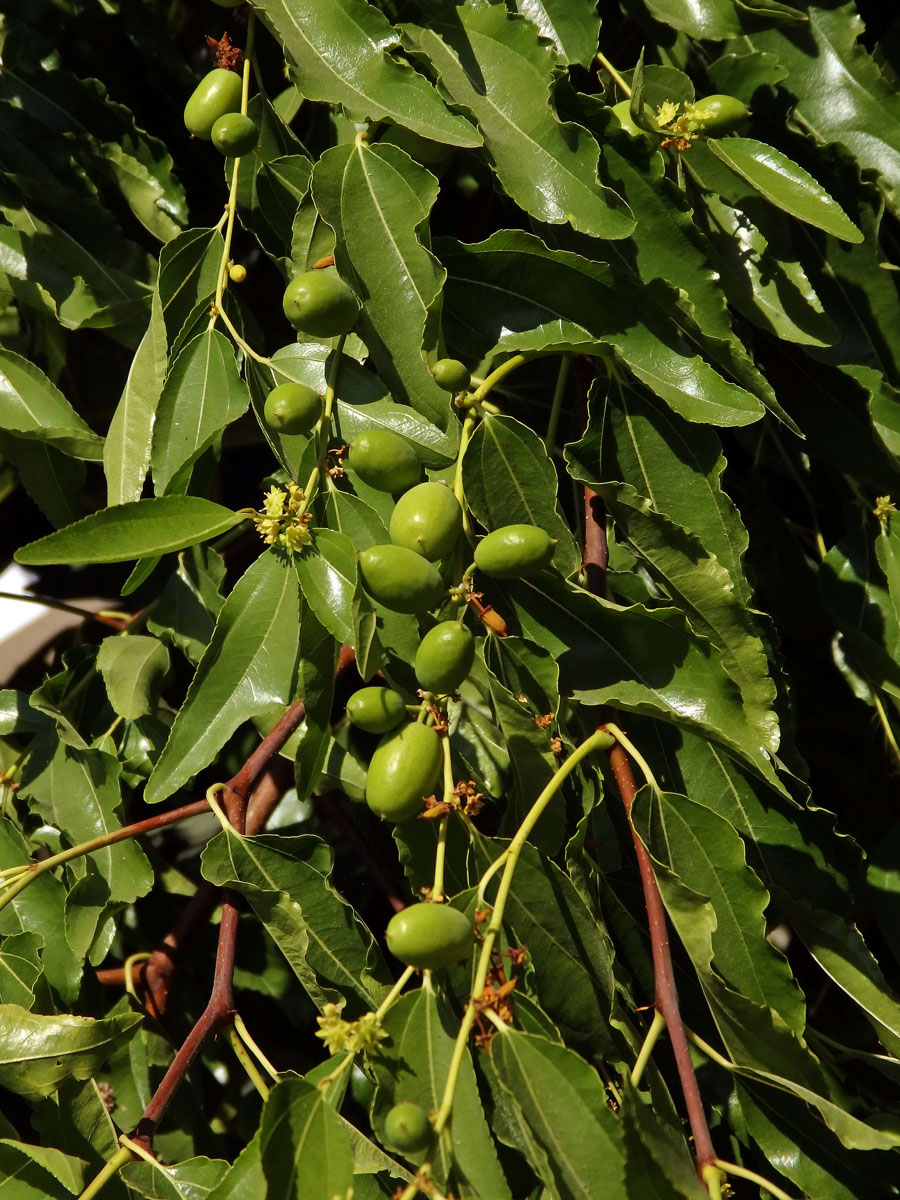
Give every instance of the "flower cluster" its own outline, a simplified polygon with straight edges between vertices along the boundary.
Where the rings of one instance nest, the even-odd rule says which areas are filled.
[[[317,1018],[320,1028],[315,1036],[322,1039],[330,1054],[334,1054],[344,1051],[354,1053],[361,1050],[370,1051],[374,1049],[379,1041],[387,1036],[375,1014],[371,1012],[366,1013],[355,1021],[349,1022],[342,1018],[336,1005],[330,1003],[325,1005],[323,1014]]]
[[[265,497],[263,511],[252,511],[252,518],[263,540],[269,545],[277,544],[292,552],[299,552],[312,541],[308,527],[312,516],[304,510],[305,494],[302,488],[290,481],[284,489],[273,485]]]
[[[659,130],[667,132],[672,141],[689,143],[691,138],[703,129],[704,123],[715,115],[713,110],[700,107],[690,102],[684,102],[681,106],[683,111],[679,114],[679,102],[666,101],[657,109],[656,120]]]

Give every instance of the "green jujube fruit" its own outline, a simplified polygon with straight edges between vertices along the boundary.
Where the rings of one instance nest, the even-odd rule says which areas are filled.
[[[359,553],[360,572],[366,589],[375,601],[392,611],[409,614],[422,613],[437,606],[445,592],[445,586],[437,569],[420,555],[404,547],[392,545],[377,545]]]
[[[383,734],[393,729],[403,721],[407,714],[404,698],[397,692],[392,689],[378,686],[369,686],[358,690],[347,700],[346,711],[351,723],[369,733]]]
[[[210,141],[213,124],[222,116],[233,112],[240,107],[242,84],[241,77],[234,72],[221,68],[215,68],[202,79],[186,103],[184,111],[184,124],[193,136]]]
[[[616,116],[623,130],[631,136],[648,136],[647,131],[639,127],[634,121],[631,115],[630,108],[630,100],[626,99],[617,103],[612,106],[612,111]]]
[[[360,306],[354,293],[333,268],[306,271],[295,278],[288,284],[283,297],[283,312],[295,329],[315,337],[329,338],[347,333],[354,325],[359,314]]]
[[[391,517],[389,529],[391,539],[395,544],[407,547],[430,561],[436,561],[445,557],[453,550],[462,531],[462,510],[453,491],[442,483],[425,482],[411,488],[399,497]]]
[[[371,758],[366,779],[366,800],[371,810],[383,818],[399,823],[416,816],[424,810],[424,798],[433,794],[439,778],[442,764],[442,750],[440,740],[433,728],[419,723],[409,723],[398,730],[387,734],[383,737]]]
[[[475,566],[485,574],[493,578],[508,579],[520,578],[538,571],[550,563],[556,543],[542,528],[524,524],[512,524],[500,528],[487,535],[477,546],[474,555]]]
[[[471,632],[457,621],[446,621],[438,624],[423,637],[416,654],[414,664],[415,675],[421,687],[426,691],[443,694],[455,692],[468,675],[473,665],[475,652],[475,641]]]
[[[437,361],[431,368],[431,373],[436,384],[444,390],[451,392],[461,392],[468,388],[471,381],[470,373],[463,363],[455,359],[445,358]]]
[[[267,397],[264,406],[264,419],[267,425],[273,432],[283,435],[303,435],[310,432],[322,414],[322,397],[312,388],[306,385],[293,382],[289,382],[275,386]]]
[[[229,112],[218,118],[213,125],[211,131],[211,139],[216,148],[226,157],[237,158],[249,153],[255,148],[258,142],[258,130],[256,124],[250,117],[238,112]]]
[[[750,114],[749,108],[738,98],[725,94],[714,94],[695,101],[695,108],[703,110],[712,110],[712,115],[704,120],[702,128],[697,132],[709,136],[717,136],[733,132]]]
[[[395,494],[405,492],[416,484],[421,477],[422,470],[420,461],[411,445],[399,435],[389,430],[380,429],[362,431],[351,440],[346,462],[366,484],[377,490]]]
[[[424,1149],[431,1141],[433,1130],[427,1114],[421,1106],[411,1101],[402,1101],[390,1108],[385,1117],[383,1130],[386,1144],[401,1152],[414,1152]]]
[[[468,956],[473,944],[474,933],[472,920],[456,909],[442,905],[424,902],[408,907],[395,915],[388,924],[386,935],[387,945],[392,954],[405,964],[421,969],[434,969],[451,966]]]

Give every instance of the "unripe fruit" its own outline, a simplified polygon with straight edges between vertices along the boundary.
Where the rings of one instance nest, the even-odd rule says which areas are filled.
[[[386,935],[388,948],[394,956],[407,965],[422,969],[434,969],[453,965],[469,955],[474,939],[473,922],[457,909],[437,904],[421,903],[410,906],[396,914],[388,924]]]
[[[354,1064],[351,1072],[350,1089],[353,1100],[363,1108],[369,1110],[375,1091],[375,1084],[369,1077],[358,1065]]]
[[[358,433],[350,442],[347,463],[365,483],[377,490],[396,494],[405,492],[419,481],[422,471],[419,459],[411,445],[399,435],[389,430],[373,429]]]
[[[424,612],[437,606],[446,590],[438,570],[422,557],[407,548],[393,545],[377,545],[359,553],[360,572],[367,591],[380,604],[391,611],[414,614]]]
[[[445,358],[437,361],[431,368],[431,373],[436,384],[444,390],[451,392],[459,392],[468,388],[471,381],[470,373],[463,363],[455,359]]]
[[[452,490],[442,483],[426,482],[407,490],[398,500],[391,518],[389,529],[393,543],[410,548],[430,561],[442,559],[453,550],[462,531],[462,510]]]
[[[519,578],[539,571],[550,562],[556,543],[544,530],[534,526],[522,524],[514,524],[499,528],[486,536],[477,546],[474,555],[476,567],[490,577],[504,579]]]
[[[704,120],[702,128],[698,132],[712,137],[732,132],[749,116],[750,110],[744,103],[735,97],[724,94],[714,94],[695,101],[695,108],[703,110],[712,110],[712,115]]]
[[[199,139],[210,140],[213,125],[220,117],[240,107],[242,84],[241,77],[234,72],[217,67],[209,72],[199,83],[185,105],[184,114],[184,123],[189,132]]]
[[[411,1153],[425,1149],[431,1140],[433,1131],[425,1109],[411,1101],[403,1101],[393,1106],[387,1113],[384,1122],[384,1134],[385,1142],[397,1151]]]
[[[272,389],[266,400],[264,408],[264,420],[272,431],[282,435],[297,435],[309,433],[319,419],[322,413],[322,398],[313,388],[294,382],[287,382]]]
[[[612,111],[616,116],[623,130],[632,136],[648,136],[646,131],[638,126],[634,121],[631,115],[630,108],[630,100],[626,99],[617,103],[612,106]]]
[[[245,282],[247,275],[247,269],[241,264],[232,264],[229,268],[229,279],[233,282],[239,284]]]
[[[405,702],[402,696],[392,689],[378,686],[369,686],[359,690],[347,700],[346,711],[351,723],[369,733],[383,734],[395,728],[407,715]]]
[[[457,621],[446,621],[438,624],[425,635],[420,644],[415,657],[414,668],[417,680],[424,691],[443,694],[455,692],[468,675],[474,662],[475,642],[472,633]]]
[[[215,121],[211,130],[211,140],[218,150],[226,157],[237,158],[249,153],[255,148],[258,142],[258,130],[254,121],[249,117],[238,112],[228,112]]]
[[[298,276],[288,284],[283,297],[283,310],[288,320],[297,330],[316,337],[328,338],[347,333],[357,321],[360,306],[353,292],[332,267],[321,270],[310,270]]]
[[[433,728],[419,723],[410,723],[382,738],[370,761],[366,782],[366,800],[371,810],[387,820],[399,822],[415,817],[424,810],[424,798],[433,794],[440,775],[442,763],[442,752],[440,740]]]

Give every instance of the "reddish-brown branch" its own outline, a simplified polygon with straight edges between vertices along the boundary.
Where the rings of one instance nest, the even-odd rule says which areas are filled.
[[[604,502],[587,484],[584,488],[585,532],[584,571],[586,588],[594,594],[606,598],[607,594],[607,573],[609,557],[606,522],[606,514]]]
[[[665,912],[648,853],[632,825],[632,835],[647,912],[655,981],[655,1006],[666,1021],[693,1138],[699,1176],[703,1183],[703,1168],[713,1163],[716,1158],[680,1012],[669,943]],[[630,823],[632,806],[636,791],[635,782],[628,755],[617,743],[609,752],[610,765]]]

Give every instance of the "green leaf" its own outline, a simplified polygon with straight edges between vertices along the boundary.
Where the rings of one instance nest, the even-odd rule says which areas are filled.
[[[656,20],[698,39],[719,40],[739,36],[743,31],[733,4],[728,0],[646,0],[646,6],[649,12]]]
[[[0,1003],[17,1005],[30,1010],[35,1002],[34,985],[42,973],[41,952],[44,942],[43,936],[33,932],[24,932],[4,937],[0,943]]]
[[[256,560],[239,580],[220,611],[213,636],[201,660],[168,739],[145,789],[145,801],[154,804],[168,797],[211,761],[239,725],[253,716],[287,706],[294,694],[299,618],[298,584],[292,565],[270,549]]]
[[[486,4],[455,9],[446,4],[429,13],[427,26],[404,25],[404,42],[410,50],[428,57],[448,98],[474,117],[484,138],[485,153],[505,192],[523,209],[538,220],[554,224],[568,223],[576,230],[601,238],[624,238],[632,232],[635,220],[622,198],[597,180],[598,148],[588,133],[572,123],[560,122],[550,104],[550,93],[557,53],[530,22],[509,13],[504,6]]]
[[[537,237],[520,231],[502,231],[471,247],[443,239],[437,247],[449,274],[443,297],[448,339],[457,351],[476,359],[501,351],[519,351],[595,353],[601,346],[614,346],[629,370],[687,420],[724,425],[745,425],[758,420],[764,411],[762,403],[739,386],[727,382],[699,356],[685,354],[684,334],[676,330],[664,312],[670,301],[668,289],[660,283],[647,288],[605,264],[590,261],[570,252],[549,250]],[[509,315],[512,308],[516,315],[511,329]]]
[[[357,1016],[378,1007],[390,987],[390,975],[369,931],[330,884],[331,854],[326,844],[316,837],[272,835],[243,837],[229,830],[213,839],[202,853],[203,876],[218,886],[231,886],[244,895],[320,1010],[328,1003],[346,1004],[345,1015]]]
[[[558,478],[543,442],[530,428],[513,418],[487,416],[476,428],[467,446],[463,460],[463,480],[466,502],[478,521],[490,531],[507,524],[522,523],[540,527],[559,541],[552,560],[563,575],[571,575],[579,568],[581,557],[567,524],[560,515],[557,500]]]
[[[2,1004],[0,1008],[0,1082],[11,1091],[28,1099],[34,1099],[51,1094],[65,1079],[88,1079],[108,1057],[113,1049],[135,1033],[142,1018],[136,1014],[96,1019],[65,1014],[39,1015],[13,1004]]]
[[[82,462],[63,455],[58,449],[41,441],[9,436],[0,432],[0,454],[14,465],[21,481],[31,498],[54,526],[60,528],[76,520],[81,514],[79,495],[86,478],[86,468]]]
[[[16,561],[30,565],[43,565],[55,563],[115,562],[138,558],[148,558],[175,551],[221,535],[246,518],[201,497],[169,496],[153,499],[147,499],[104,509],[17,550]]]
[[[855,3],[803,4],[805,23],[795,28],[758,30],[745,39],[750,47],[773,54],[787,75],[780,87],[796,99],[796,113],[803,125],[820,145],[837,142],[846,147],[862,167],[876,171],[893,211],[897,211],[900,182],[900,100],[889,76],[879,69],[868,48],[860,40],[864,25]],[[842,79],[841,104],[835,104],[831,80]]]
[[[103,450],[104,469],[107,482],[107,506],[139,500],[150,461],[153,427],[157,406],[164,384],[167,361],[166,333],[159,293],[154,291],[150,322],[132,361],[123,392],[109,427]]]
[[[827,192],[803,169],[778,150],[754,139],[731,137],[725,139],[708,139],[707,146],[728,168],[747,182],[771,203],[800,220],[809,223],[843,241],[858,243],[865,239],[862,233]]]
[[[77,995],[81,974],[81,963],[69,945],[65,933],[65,912],[66,890],[62,882],[46,872],[35,880],[6,906],[0,916],[0,934],[14,936],[40,929],[44,945],[43,965],[45,978],[65,1002],[72,1003]],[[19,830],[7,817],[0,819],[0,868],[23,865],[30,861],[32,850]]]
[[[22,784],[23,793],[28,796],[34,811],[62,831],[72,845],[107,835],[122,826],[120,778],[121,769],[116,759],[97,750],[79,751],[46,734],[36,742]],[[150,890],[154,877],[152,869],[141,847],[131,838],[93,852],[90,859],[109,887],[109,899],[129,904]]]
[[[313,0],[262,0],[257,10],[286,50],[291,74],[304,97],[344,105],[361,120],[391,119],[425,137],[457,146],[473,147],[481,143],[478,134],[464,118],[450,113],[429,82],[391,52],[399,43],[385,15],[362,0],[338,0],[324,9]]]
[[[546,1155],[552,1178],[544,1181],[564,1200],[576,1200],[592,1193],[598,1180],[602,1178],[604,1194],[612,1200],[625,1200],[623,1140],[621,1126],[607,1105],[604,1085],[595,1069],[568,1048],[538,1036],[508,1028],[492,1040],[492,1056],[500,1079],[521,1108],[533,1136]]]
[[[314,544],[305,548],[295,561],[301,592],[318,620],[340,643],[355,647],[354,624],[354,605],[358,588],[357,554],[352,541],[345,534],[326,528],[312,530]]]
[[[123,639],[109,637],[101,644],[97,659],[97,666],[103,676],[112,707],[118,715],[128,720],[135,720],[153,710],[156,705],[160,687],[169,670],[169,655],[164,645],[154,637],[133,635]]]
[[[350,1194],[353,1176],[353,1154],[339,1117],[325,1101],[319,1090],[297,1076],[280,1079],[272,1090],[264,1107],[260,1135],[260,1155],[267,1186],[266,1200],[330,1200]]]
[[[160,253],[157,291],[162,307],[169,344],[173,343],[194,310],[211,299],[215,291],[222,251],[222,234],[216,228],[196,228],[187,230],[174,238],[163,247]]]
[[[3,1138],[0,1142],[0,1168],[4,1187],[10,1190],[10,1200],[70,1200],[70,1196],[79,1194],[88,1181],[85,1177],[85,1164],[80,1160],[72,1159],[56,1150],[17,1142]]]
[[[596,53],[600,22],[596,7],[592,0],[517,0],[516,10],[535,25],[542,37],[552,42],[561,61],[589,67]]]
[[[385,1113],[394,1104],[406,1099],[418,1104],[427,1112],[440,1106],[458,1029],[458,1017],[429,985],[401,996],[384,1017],[382,1024],[388,1036],[369,1057],[378,1083],[373,1109],[373,1125],[381,1139]],[[499,1164],[480,1101],[472,1059],[467,1047],[463,1054],[449,1122],[453,1131],[452,1156],[447,1142],[441,1139],[431,1167],[436,1178],[462,1197],[488,1197],[509,1200],[510,1192]],[[425,1161],[425,1152],[403,1155],[416,1164]]]
[[[154,1160],[128,1163],[121,1171],[121,1177],[136,1194],[149,1200],[203,1200],[211,1194],[229,1171],[229,1164],[224,1160],[199,1157],[168,1166]]]
[[[274,232],[283,252],[283,247],[291,242],[293,222],[299,205],[308,192],[312,167],[310,160],[303,154],[288,154],[262,162],[256,174],[255,185],[260,212]]]
[[[225,577],[225,568],[221,556],[207,546],[199,545],[178,554],[178,566],[161,591],[147,620],[147,631],[169,642],[183,652],[190,662],[197,664],[212,635],[216,619],[224,601],[222,589]]]
[[[31,362],[10,351],[0,349],[0,427],[21,437],[33,437],[77,458],[95,461],[103,455],[103,440],[94,433],[49,379]]]
[[[336,266],[364,304],[357,327],[383,379],[397,399],[407,402],[434,422],[444,427],[449,416],[448,398],[433,381],[423,360],[423,351],[436,351],[440,314],[440,293],[446,273],[428,249],[427,221],[438,194],[437,180],[398,147],[359,141],[327,151],[317,163],[313,176],[313,194],[318,211],[336,232]]]
[[[224,335],[215,330],[207,330],[185,346],[171,367],[159,399],[153,434],[151,464],[156,494],[162,495],[176,482],[179,491],[189,476],[189,468],[224,428],[244,413],[249,405],[249,391],[238,372],[232,347]]]
[[[614,989],[611,952],[605,931],[599,926],[569,878],[543,852],[527,844],[523,848],[512,883],[504,917],[516,944],[527,948],[541,1006],[569,1041],[591,1053],[609,1053],[611,1036],[609,1021]],[[507,847],[505,841],[478,837],[473,848],[481,872]]]

